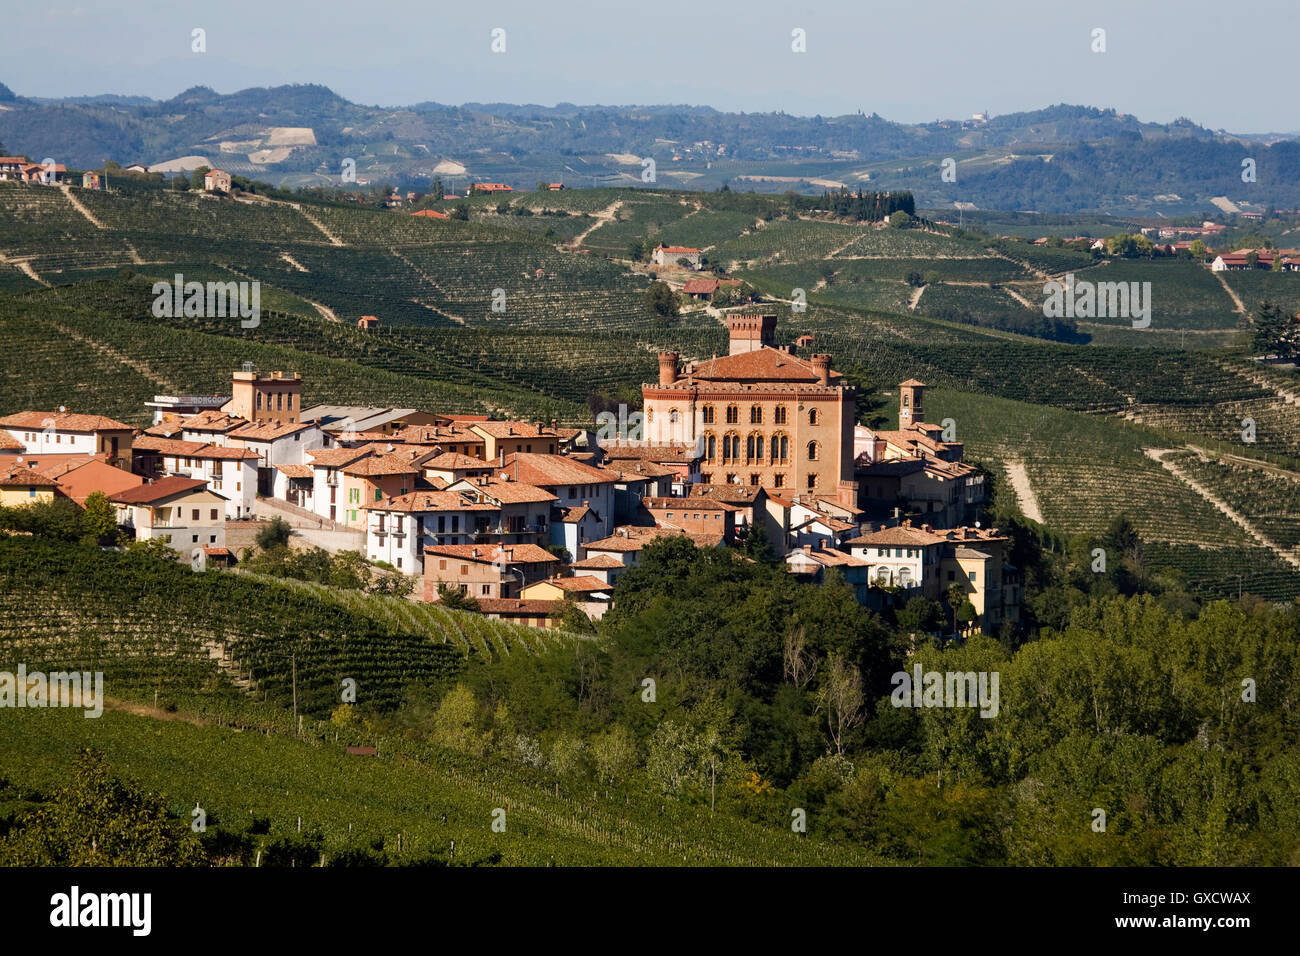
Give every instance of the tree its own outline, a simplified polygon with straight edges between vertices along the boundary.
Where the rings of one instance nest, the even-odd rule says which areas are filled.
[[[117,544],[121,535],[117,522],[115,508],[103,491],[94,491],[87,497],[84,507],[83,521],[87,536],[93,537],[95,543],[102,546]]]
[[[189,181],[191,190],[204,190],[204,179],[206,174],[211,171],[209,166],[200,166],[193,171]]]
[[[663,280],[652,282],[646,293],[645,299],[648,309],[655,316],[668,321],[677,318],[679,306],[677,294]]]
[[[1270,355],[1285,359],[1294,359],[1300,357],[1300,316],[1292,314],[1268,300],[1263,300],[1258,307],[1252,323],[1252,340],[1254,347],[1266,356]]]
[[[1197,262],[1203,262],[1207,254],[1207,247],[1203,240],[1197,238],[1189,245],[1189,253]]]
[[[615,724],[604,732],[595,736],[591,741],[589,750],[592,763],[598,779],[606,785],[619,785],[637,764],[637,750],[635,740],[627,728],[620,724]]]
[[[846,734],[863,721],[863,709],[864,699],[861,674],[857,667],[845,661],[839,653],[831,653],[818,694],[818,707],[825,715],[828,733],[838,755],[844,755]]]
[[[203,846],[190,829],[187,821],[170,817],[161,799],[113,776],[103,755],[84,748],[76,758],[70,782],[57,790],[51,800],[24,819],[19,828],[0,844],[0,857],[9,863],[25,866],[197,866],[207,862]]]
[[[912,217],[904,210],[899,210],[894,212],[888,217],[888,221],[891,228],[904,228],[912,221]]]
[[[468,221],[470,217],[469,212],[469,207],[467,203],[461,202],[454,206],[450,214],[450,218],[461,221]]]
[[[1252,250],[1245,255],[1245,262],[1248,269],[1255,269],[1258,265],[1259,258],[1257,252]]]
[[[953,632],[957,634],[958,628],[958,613],[961,606],[966,599],[966,591],[964,586],[959,583],[954,583],[947,588],[946,594],[948,603],[952,613],[953,628]]]
[[[434,716],[431,742],[437,746],[478,756],[485,755],[491,734],[478,730],[478,706],[474,692],[463,684],[459,683],[446,693]]]
[[[258,548],[263,551],[268,551],[278,546],[282,547],[287,546],[292,532],[289,523],[282,517],[277,515],[257,532],[254,539]]]
[[[439,601],[445,608],[455,610],[472,611],[476,612],[480,610],[480,605],[474,597],[468,595],[458,587],[449,586],[444,582],[439,582],[438,587]]]

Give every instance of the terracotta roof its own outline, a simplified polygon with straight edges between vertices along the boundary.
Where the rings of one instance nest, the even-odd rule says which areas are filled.
[[[497,467],[498,475],[508,475],[510,479],[539,487],[588,484],[611,484],[617,482],[617,476],[609,472],[573,461],[563,456],[533,453],[518,453],[506,456],[504,467]]]
[[[565,601],[559,600],[535,600],[478,598],[477,602],[482,613],[515,614],[522,616],[556,616],[563,613]]]
[[[423,462],[422,466],[427,469],[455,471],[462,470],[491,469],[493,467],[490,463],[476,457],[459,453],[445,452]]]
[[[649,544],[663,537],[682,535],[690,538],[698,547],[717,546],[723,542],[723,534],[705,534],[665,528],[633,526],[623,526],[615,529],[615,533],[607,538],[585,543],[586,551],[631,552],[639,551]]]
[[[248,424],[231,433],[231,437],[244,440],[269,441],[309,429],[316,425],[312,422],[287,423],[261,422]]]
[[[716,483],[697,483],[688,486],[689,498],[693,499],[700,498],[711,499],[729,504],[750,506],[755,502],[761,493],[765,493],[761,486],[749,486],[736,484]]]
[[[733,512],[738,510],[736,506],[719,500],[706,497],[685,498],[681,497],[647,497],[642,498],[642,503],[648,510],[678,510],[717,511]]]
[[[206,555],[212,557],[220,557],[227,558],[230,556],[230,552],[228,548],[204,547],[203,550]]]
[[[621,561],[608,555],[602,554],[589,557],[579,562],[573,562],[570,567],[577,570],[620,569],[626,567]]]
[[[651,461],[637,461],[634,465],[621,460],[617,463],[606,463],[603,469],[616,476],[620,482],[648,481],[657,478],[675,476],[679,474],[678,470],[670,466]]]
[[[812,561],[825,567],[840,566],[862,567],[871,565],[869,561],[835,549],[794,550],[785,558],[788,564],[801,560]]]
[[[383,499],[378,502],[361,506],[366,510],[379,511],[396,511],[408,513],[451,511],[499,511],[498,507],[488,503],[480,503],[467,496],[464,492],[452,491],[418,491]]]
[[[206,447],[207,443],[199,441],[187,441],[158,437],[146,433],[133,439],[133,451],[145,451],[168,455],[188,457],[200,449]]]
[[[395,454],[372,454],[360,460],[344,466],[342,470],[347,475],[362,477],[376,477],[389,475],[418,474],[419,468],[404,456]]]
[[[683,287],[683,293],[688,294],[713,294],[717,289],[720,283],[715,279],[691,279],[686,281]]]
[[[577,523],[581,521],[589,514],[594,513],[592,509],[586,505],[573,507],[561,507],[552,509],[553,513],[553,520],[557,520],[563,523]]]
[[[872,532],[868,532],[844,542],[848,546],[893,546],[915,548],[936,545],[946,540],[942,536],[916,528],[897,526]]]
[[[900,387],[926,387],[926,384],[914,378],[912,378],[900,383]]]
[[[209,409],[184,419],[182,423],[184,429],[192,431],[205,431],[230,432],[250,424],[247,420],[240,417],[229,415],[219,410]]]
[[[663,464],[688,464],[697,460],[694,444],[631,444],[611,442],[600,446],[607,461],[613,463],[638,460]]]
[[[207,487],[204,481],[176,476],[169,476],[157,480],[150,484],[145,484],[110,496],[112,501],[124,504],[150,504]]]
[[[327,449],[308,449],[307,454],[311,457],[313,465],[324,467],[338,468],[358,460],[371,453],[359,449],[341,448],[329,448]]]
[[[24,463],[18,463],[7,468],[0,476],[0,487],[42,487],[51,488],[58,487],[58,483],[54,478],[48,477],[36,468]]]
[[[507,564],[533,564],[560,563],[557,557],[539,546],[532,544],[511,544],[503,545],[479,544],[477,545],[449,545],[427,546],[424,550],[425,554],[489,563],[501,561]]]
[[[664,246],[660,245],[658,249],[668,253],[699,253],[700,249],[692,247],[674,246]]]
[[[24,411],[0,418],[0,427],[9,428],[30,428],[40,430],[48,427],[51,420],[56,431],[84,432],[133,430],[133,426],[102,416],[60,412]]]
[[[0,449],[9,450],[23,450],[25,447],[24,443],[14,438],[6,432],[0,431]]]
[[[592,576],[574,576],[566,577],[550,578],[543,582],[539,582],[553,585],[567,592],[597,592],[610,590],[610,585],[598,577]]]
[[[304,464],[276,465],[277,470],[289,478],[306,479],[313,477],[313,472],[310,466]]]
[[[184,424],[180,421],[163,421],[144,430],[144,435],[166,438],[182,434],[184,429]]]
[[[545,425],[539,430],[534,423],[519,421],[482,421],[469,423],[470,430],[485,433],[495,438],[540,438],[559,437],[555,430]]]
[[[527,483],[488,477],[484,478],[463,479],[449,486],[456,489],[467,489],[480,492],[504,504],[536,503],[556,501],[556,496],[542,488]]]
[[[683,375],[679,382],[700,381],[723,382],[785,382],[814,385],[818,382],[819,377],[810,361],[784,351],[769,347],[765,347],[750,352],[724,356],[700,363]],[[842,377],[840,373],[832,370],[829,375],[832,380]]]
[[[421,210],[411,213],[412,216],[428,217],[446,220],[450,218],[447,214],[441,213],[434,210]]]
[[[113,466],[99,459],[95,459],[89,462],[71,467],[56,476],[59,486],[66,495],[79,503],[83,503],[90,494],[96,491],[101,491],[110,497],[119,492],[142,485],[145,481],[142,477]]]

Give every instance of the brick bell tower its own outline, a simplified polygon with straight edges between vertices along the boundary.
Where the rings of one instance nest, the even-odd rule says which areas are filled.
[[[729,354],[734,355],[756,351],[765,347],[773,347],[775,342],[775,331],[777,318],[776,314],[728,314],[727,321],[729,336]]]
[[[926,384],[914,379],[910,379],[900,384],[899,425],[899,430],[905,430],[923,421],[923,395]]]

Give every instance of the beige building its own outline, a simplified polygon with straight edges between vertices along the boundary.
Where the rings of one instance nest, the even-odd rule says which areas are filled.
[[[699,453],[703,483],[748,485],[783,494],[812,494],[856,505],[853,453],[856,391],[831,369],[831,356],[819,353],[804,360],[790,349],[774,347],[776,315],[730,315],[730,355],[696,363],[679,372],[677,353],[661,353],[659,383],[643,385],[645,440],[651,444],[688,443]]]
[[[301,378],[298,373],[273,372],[268,375],[261,375],[246,366],[245,370],[234,372],[232,378],[232,398],[221,408],[227,415],[244,419],[250,422],[296,423],[300,421],[301,403],[300,396]]]

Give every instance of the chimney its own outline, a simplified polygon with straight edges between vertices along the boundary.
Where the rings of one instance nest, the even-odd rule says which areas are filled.
[[[812,544],[804,544],[802,547],[803,552],[806,554],[811,554],[812,550]]]
[[[677,380],[677,366],[679,353],[671,351],[659,352],[658,359],[659,363],[659,385],[664,386],[671,385]]]
[[[830,384],[830,374],[831,356],[828,354],[821,353],[812,355],[811,360],[814,370],[818,377],[818,384],[825,386]]]
[[[932,533],[933,529],[932,525],[928,524],[922,525],[922,530],[927,533]]]

